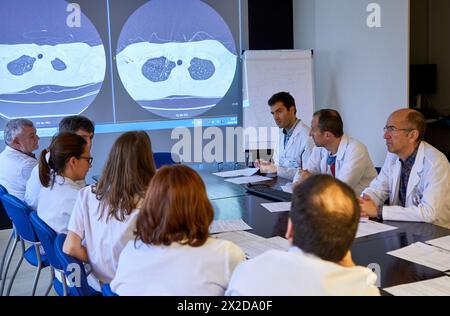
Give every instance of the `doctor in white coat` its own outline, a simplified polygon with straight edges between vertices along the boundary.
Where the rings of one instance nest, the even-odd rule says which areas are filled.
[[[386,125],[384,137],[389,151],[383,167],[379,175],[364,192],[360,202],[363,214],[372,217],[379,217],[385,220],[422,222],[432,223],[445,227],[450,227],[450,164],[444,155],[436,149],[422,140],[425,134],[426,122],[422,114],[414,110],[404,109],[395,112],[390,116]],[[389,205],[383,204],[389,197]]]
[[[309,135],[310,130],[296,115],[297,111],[294,98],[287,92],[279,92],[271,97],[268,102],[271,112],[277,125],[280,129],[279,137],[277,141],[271,163],[260,160],[255,161],[255,167],[260,168],[262,172],[277,172],[278,176],[285,178],[292,181],[298,170],[301,170],[308,160],[314,144]]]
[[[317,147],[313,149],[312,153],[304,171],[302,173],[301,182],[312,174],[329,174],[348,184],[355,192],[359,196],[361,193],[377,175],[376,171],[367,150],[366,146],[357,140],[345,135],[343,131],[343,122],[340,115],[337,111],[329,109],[324,109],[315,113],[312,120],[310,133]]]
[[[38,147],[39,138],[36,133],[36,129],[31,121],[27,119],[19,119],[9,120],[5,127],[4,136],[6,146],[3,152],[0,153],[0,184],[4,186],[8,192],[23,201],[27,182],[33,169],[39,163],[33,153]]]
[[[346,184],[327,175],[314,175],[294,189],[289,221],[286,237],[292,244],[290,251],[272,250],[268,251],[254,258],[241,263],[234,271],[225,295],[242,296],[295,296],[326,295],[341,296],[358,295],[376,296],[380,294],[376,286],[377,276],[368,268],[354,265],[350,250],[359,224],[360,212],[357,199],[352,189]]]

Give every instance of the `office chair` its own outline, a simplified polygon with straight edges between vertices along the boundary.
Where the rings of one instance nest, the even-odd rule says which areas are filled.
[[[56,256],[54,249],[54,242],[57,235],[55,231],[50,227],[41,219],[39,217],[36,211],[30,212],[30,219],[34,229],[43,247],[48,260],[52,270],[53,284],[54,289],[57,294],[61,296],[68,296],[68,291],[67,284],[64,272],[61,266],[60,262]],[[60,281],[55,275],[55,273],[58,273],[60,277]]]
[[[12,228],[12,224],[8,216],[7,215],[1,202],[0,203],[0,230],[6,229],[10,229]],[[2,196],[4,194],[9,193],[6,189],[6,188],[1,185],[0,186],[0,196]]]
[[[87,276],[84,265],[81,261],[63,252],[63,245],[66,238],[66,234],[57,234],[54,244],[54,251],[62,269],[64,272],[69,288],[68,294],[71,296],[97,296],[102,294],[93,289],[88,283]]]
[[[114,293],[111,289],[110,284],[103,284],[102,288],[101,286],[101,291],[103,296],[118,296],[118,294]]]
[[[14,226],[15,231],[12,248],[11,248],[4,268],[3,277],[0,290],[0,295],[2,295],[5,286],[8,270],[16,247],[20,240],[22,254],[16,266],[7,290],[6,295],[9,295],[16,276],[24,258],[27,262],[36,267],[36,272],[32,289],[32,293],[33,297],[35,294],[41,270],[49,265],[49,263],[46,255],[40,253],[40,246],[41,244],[34,230],[29,217],[30,210],[26,204],[10,194],[4,194],[1,198],[4,207]],[[50,284],[45,294],[46,296],[50,292],[52,284]],[[32,245],[27,249],[25,251],[25,244]]]
[[[12,230],[3,254],[2,257],[0,265],[0,280],[2,280],[3,273],[3,269],[8,250],[12,241],[14,237],[14,229],[12,229]],[[4,194],[8,194],[8,192],[4,186],[0,185],[0,199]],[[6,214],[6,211],[3,206],[3,204],[0,200],[0,212],[3,212],[1,213]]]

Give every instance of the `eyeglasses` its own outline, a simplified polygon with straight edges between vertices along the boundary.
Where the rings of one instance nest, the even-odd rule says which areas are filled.
[[[400,131],[410,132],[414,129],[400,129],[394,126],[385,126],[383,130],[384,130],[385,133],[392,133]]]
[[[86,157],[80,156],[79,159],[84,159],[88,161],[89,165],[92,165],[93,159],[93,157]]]

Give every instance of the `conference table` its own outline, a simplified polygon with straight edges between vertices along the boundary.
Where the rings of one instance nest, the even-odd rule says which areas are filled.
[[[416,242],[423,242],[440,237],[450,235],[450,230],[432,224],[422,223],[383,221],[383,223],[399,228],[394,230],[355,239],[351,249],[353,260],[357,265],[366,266],[373,264],[378,264],[380,268],[380,284],[382,288],[444,276],[445,274],[436,270],[395,257],[387,254],[387,252],[401,248]],[[206,186],[207,192],[215,211],[215,219],[227,220],[242,219],[253,229],[248,232],[267,238],[277,236],[284,237],[286,230],[289,212],[272,213],[262,207],[260,203],[269,203],[275,201],[248,193],[243,186],[230,183],[212,173],[219,171],[216,164],[193,164],[192,166],[201,176]],[[274,176],[270,181],[260,182],[277,189],[289,181]]]

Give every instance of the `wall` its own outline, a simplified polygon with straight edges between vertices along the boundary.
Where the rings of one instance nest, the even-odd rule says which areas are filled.
[[[293,49],[293,0],[262,0],[248,0],[248,15],[249,41],[249,48],[252,50],[265,50],[288,49]]]
[[[302,49],[313,48],[315,53],[315,76],[316,108],[334,108],[341,113],[345,126],[345,132],[366,144],[375,165],[381,166],[385,158],[386,150],[382,131],[387,118],[391,112],[398,108],[407,107],[408,101],[409,35],[409,0],[376,0],[381,6],[382,28],[369,28],[365,22],[369,14],[366,10],[368,4],[375,1],[362,0],[294,0],[294,34],[295,48]]]
[[[437,94],[429,96],[432,107],[442,115],[450,115],[450,91],[447,87],[450,80],[450,1],[446,0],[415,0],[411,2],[411,64],[423,64],[430,63],[438,65],[437,86]]]
[[[446,0],[430,0],[430,4],[429,47],[429,62],[438,65],[437,86],[437,94],[430,97],[431,104],[435,110],[444,115],[450,115],[450,90],[448,86],[450,81],[450,1]]]
[[[410,34],[411,38],[410,43],[410,60],[411,64],[424,64],[428,63],[429,59],[429,47],[428,42],[429,38],[428,33],[429,35],[429,9],[428,5],[430,0],[412,0],[411,3],[411,25]]]

